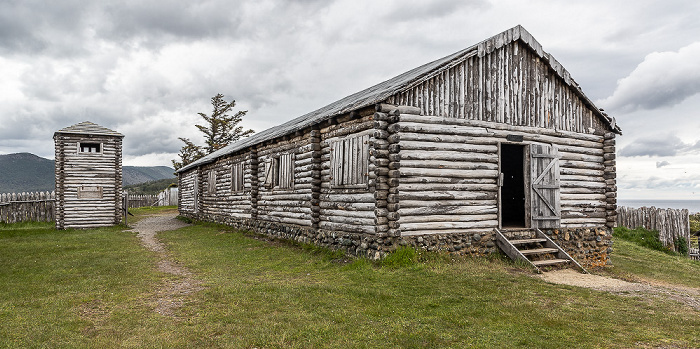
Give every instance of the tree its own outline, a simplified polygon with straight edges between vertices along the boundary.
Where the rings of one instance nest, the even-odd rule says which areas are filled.
[[[205,155],[201,146],[196,145],[188,139],[180,137],[178,138],[186,144],[181,148],[179,155],[181,161],[172,160],[173,167],[177,170],[201,158]]]
[[[204,156],[213,152],[254,133],[252,129],[244,130],[243,126],[237,126],[248,111],[239,111],[232,115],[227,114],[235,107],[235,99],[228,103],[222,94],[218,94],[210,99],[213,107],[211,115],[203,113],[197,113],[207,122],[203,125],[195,125],[205,136],[205,146],[198,146],[193,143],[187,138],[180,138],[185,144],[180,151],[180,161],[173,160],[172,163],[176,170],[193,162]]]

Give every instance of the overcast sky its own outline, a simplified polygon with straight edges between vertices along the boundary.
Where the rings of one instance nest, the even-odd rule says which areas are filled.
[[[700,199],[700,2],[684,0],[648,1],[491,1],[487,0],[391,1],[340,0],[255,1],[22,1],[0,0],[0,154],[27,152],[53,159],[53,132],[86,119],[124,134],[124,165],[170,165],[182,145],[177,136],[202,141],[194,124],[200,122],[196,112],[210,113],[210,98],[219,92],[237,101],[237,110],[249,110],[242,125],[260,131],[296,117],[423,64],[455,52],[521,23],[571,74],[591,100],[617,119],[625,134],[618,138],[618,183],[620,199]]]

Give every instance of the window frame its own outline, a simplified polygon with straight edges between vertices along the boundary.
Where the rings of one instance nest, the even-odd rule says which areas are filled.
[[[362,135],[352,135],[330,141],[330,164],[331,168],[330,185],[331,189],[364,189],[369,187],[369,133]]]
[[[104,150],[104,146],[103,142],[90,142],[78,141],[77,144],[77,154],[82,155],[88,154],[93,155],[102,155]],[[98,151],[94,152],[90,151],[83,151],[83,147],[88,145],[93,147],[94,145],[98,146]],[[94,148],[90,147],[90,150]]]
[[[245,192],[245,163],[242,161],[232,163],[231,171],[231,192],[235,193]]]

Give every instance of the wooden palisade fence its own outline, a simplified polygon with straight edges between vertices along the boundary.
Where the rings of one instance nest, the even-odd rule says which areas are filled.
[[[0,222],[5,223],[13,223],[30,221],[47,222],[55,221],[55,192],[50,192],[15,193],[10,193],[0,194]],[[147,206],[163,206],[170,205],[172,201],[177,201],[177,191],[175,191],[168,196],[164,195],[128,195],[129,208],[137,208]],[[174,195],[174,199],[170,198]]]
[[[50,222],[55,220],[55,209],[54,205],[55,199],[55,192],[50,192],[19,193],[0,194],[0,222],[7,223],[13,223],[27,221]]]
[[[690,241],[690,235],[689,212],[687,209],[664,209],[653,207],[643,207],[638,209],[621,206],[617,208],[617,225],[627,227],[633,229],[638,227],[642,227],[649,230],[654,230],[659,232],[659,239],[665,246],[669,246],[675,249],[675,243],[681,236],[689,245]]]

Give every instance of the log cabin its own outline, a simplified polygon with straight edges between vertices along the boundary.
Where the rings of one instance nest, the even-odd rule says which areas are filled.
[[[539,267],[569,263],[591,267],[608,265],[616,210],[615,136],[622,133],[615,120],[596,107],[570,75],[522,26],[516,26],[466,49],[414,69],[280,125],[233,143],[178,170],[180,214],[194,219],[224,223],[263,234],[342,250],[354,255],[379,258],[401,246],[482,256],[501,249],[508,255]]]
[[[89,228],[115,225],[121,223],[122,211],[122,142],[124,135],[91,122],[86,121],[56,131],[54,135],[55,147],[55,159],[56,225],[57,229],[76,228]]]

